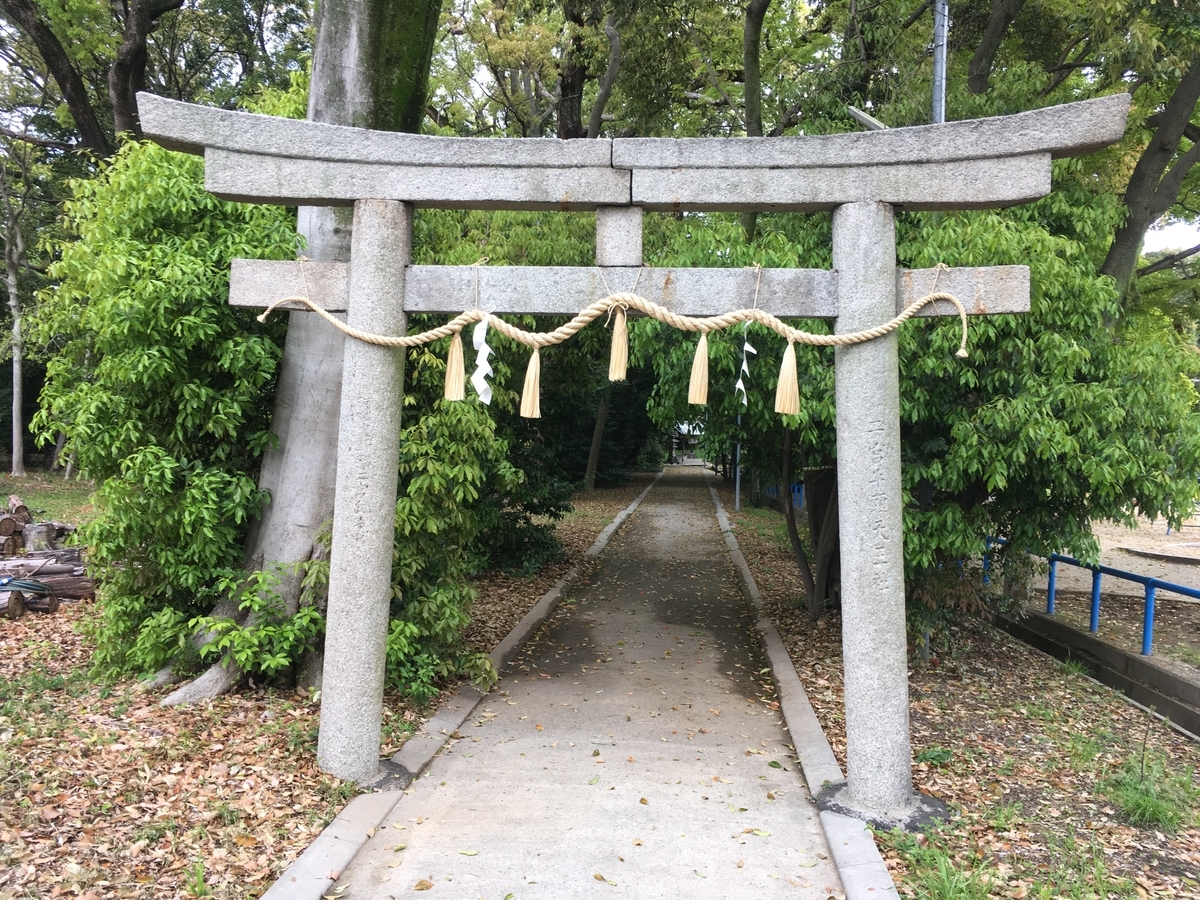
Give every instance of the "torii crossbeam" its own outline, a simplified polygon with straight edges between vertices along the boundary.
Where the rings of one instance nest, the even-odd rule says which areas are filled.
[[[837,334],[878,326],[934,288],[956,294],[971,314],[1016,313],[1030,309],[1027,267],[896,270],[894,208],[941,210],[996,208],[1035,200],[1051,191],[1051,159],[1090,152],[1121,139],[1130,99],[1126,94],[989,119],[829,136],[737,139],[464,139],[387,133],[206,108],[138,94],[144,133],[166,147],[205,155],[207,188],[222,198],[266,203],[355,207],[351,259],[343,263],[234,261],[230,303],[262,308],[287,295],[304,294],[365,332],[402,334],[407,312],[459,312],[476,306],[497,313],[572,314],[613,290],[630,290],[681,314],[722,314],[754,291],[756,274],[738,270],[641,268],[643,210],[833,211],[833,270],[763,269],[757,303],[778,317],[832,318]],[[873,820],[903,824],[920,808],[911,777],[903,553],[897,336],[836,349],[837,448],[848,783],[832,790],[841,808]],[[343,779],[370,780],[377,774],[390,582],[402,386],[399,353],[351,340],[345,353],[318,761]],[[598,269],[557,267],[451,267],[410,265],[413,207],[596,211]]]

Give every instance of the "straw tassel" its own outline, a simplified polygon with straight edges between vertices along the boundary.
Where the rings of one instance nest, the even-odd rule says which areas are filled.
[[[706,405],[708,390],[708,354],[707,333],[701,333],[692,366],[688,397],[689,404]]]
[[[447,359],[444,396],[447,401],[462,401],[465,396],[465,373],[462,341],[460,332],[455,332],[452,337]]]
[[[789,342],[783,357],[777,388],[775,403],[775,412],[786,415],[794,415],[800,412],[797,364],[794,343]]]
[[[528,366],[521,400],[520,415],[526,418],[541,418],[540,405],[540,350],[535,347],[531,355]]]
[[[627,376],[628,348],[628,340],[626,316],[625,310],[618,306],[614,311],[613,331],[610,358],[609,381],[625,381]]]

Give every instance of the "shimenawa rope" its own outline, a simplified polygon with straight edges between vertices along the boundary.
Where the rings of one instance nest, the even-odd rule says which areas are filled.
[[[635,310],[678,329],[705,334],[745,322],[758,322],[791,342],[820,346],[846,346],[865,342],[889,334],[931,302],[948,301],[954,305],[962,321],[962,337],[957,357],[966,358],[967,322],[965,309],[955,295],[945,292],[935,292],[922,297],[892,319],[874,328],[845,334],[820,335],[793,328],[761,309],[743,309],[713,317],[695,317],[679,315],[651,301],[632,293],[616,293],[595,302],[582,310],[567,323],[550,332],[527,332],[490,313],[477,309],[463,312],[446,324],[415,335],[387,336],[359,330],[338,319],[307,297],[291,296],[275,301],[257,318],[262,323],[279,307],[288,303],[302,303],[352,338],[376,345],[390,347],[415,347],[452,335],[471,323],[487,320],[490,327],[513,340],[531,348],[543,348],[564,342],[588,324],[613,309]]]
[[[607,313],[614,314],[614,330],[610,361],[610,380],[625,380],[627,352],[626,312],[632,309],[683,331],[700,331],[689,387],[689,403],[707,403],[707,333],[741,323],[758,322],[788,340],[777,387],[775,410],[783,414],[799,413],[799,395],[794,343],[818,346],[846,346],[861,343],[889,334],[927,305],[943,299],[954,304],[963,328],[957,357],[967,358],[967,321],[965,308],[953,294],[935,291],[918,300],[888,322],[874,328],[845,334],[819,335],[792,328],[774,316],[757,308],[762,267],[754,266],[757,274],[754,307],[711,317],[682,316],[632,292],[612,293],[601,270],[608,296],[589,305],[568,322],[551,332],[527,332],[478,307],[478,267],[487,261],[485,257],[476,263],[476,309],[461,313],[446,324],[415,335],[386,336],[360,330],[341,321],[306,296],[289,296],[273,302],[257,319],[262,323],[281,305],[300,302],[352,338],[374,345],[397,348],[415,347],[449,336],[453,339],[447,363],[445,394],[447,400],[462,400],[464,377],[461,340],[461,329],[474,322],[483,322],[516,342],[532,348],[520,413],[530,418],[540,418],[540,349],[562,343],[594,320]],[[308,286],[301,262],[307,294]]]

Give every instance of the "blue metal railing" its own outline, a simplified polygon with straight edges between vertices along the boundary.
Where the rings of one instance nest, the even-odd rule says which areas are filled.
[[[1054,615],[1056,610],[1056,586],[1057,564],[1062,563],[1092,571],[1091,603],[1089,631],[1094,634],[1099,633],[1101,589],[1102,576],[1106,575],[1143,585],[1145,593],[1141,655],[1148,656],[1152,655],[1156,595],[1159,589],[1200,600],[1200,590],[1148,576],[1141,575],[1103,565],[1087,565],[1071,557],[1052,553],[1047,559],[1049,563],[1047,587],[1047,615]],[[986,546],[1008,543],[1004,540],[988,538]],[[985,552],[985,572],[990,566]]]
[[[794,483],[791,486],[793,505],[798,508],[803,505],[803,493],[804,489],[802,484]],[[777,499],[781,493],[778,485],[770,485],[764,489],[764,494],[773,499]]]

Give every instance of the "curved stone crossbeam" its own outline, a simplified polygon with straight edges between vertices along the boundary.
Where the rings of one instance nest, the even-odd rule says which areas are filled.
[[[601,206],[638,206],[652,210],[821,210],[856,201],[881,201],[912,209],[947,210],[1001,207],[1031,200],[1050,192],[1050,159],[1089,152],[1121,139],[1130,98],[1123,94],[1006,116],[847,134],[769,138],[621,139],[589,140],[451,138],[372,131],[197,106],[139,93],[139,112],[145,134],[168,148],[205,155],[208,190],[227,199],[307,205],[349,205],[359,198],[395,199],[431,207],[588,210]]]

